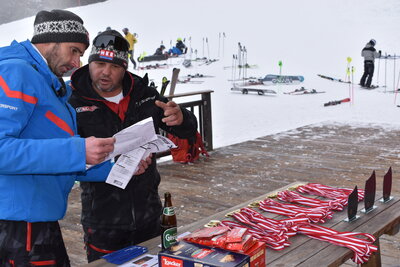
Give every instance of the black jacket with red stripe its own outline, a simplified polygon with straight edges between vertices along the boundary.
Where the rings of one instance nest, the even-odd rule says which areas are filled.
[[[147,76],[141,78],[127,71],[123,79],[123,92],[124,98],[117,104],[109,102],[100,96],[92,88],[88,64],[75,72],[71,78],[71,85],[74,90],[69,102],[77,110],[78,133],[83,137],[110,137],[121,130],[151,116],[153,120],[156,131],[160,128],[182,138],[190,138],[196,134],[197,126],[196,117],[188,110],[182,109],[184,119],[182,125],[170,127],[162,122],[163,110],[155,105],[155,100],[168,101],[167,99],[159,95],[156,89],[148,86]],[[82,193],[82,214],[81,221],[83,225],[94,228],[113,228],[133,230],[139,230],[151,222],[158,220],[161,214],[162,207],[158,192],[158,188],[160,181],[160,176],[156,167],[156,161],[154,156],[152,162],[144,174],[133,177],[124,190],[102,182],[95,183],[89,182],[81,183]]]

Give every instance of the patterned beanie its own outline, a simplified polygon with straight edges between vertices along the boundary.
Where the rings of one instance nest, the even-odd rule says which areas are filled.
[[[34,33],[32,38],[31,43],[35,44],[38,43],[50,43],[54,42],[56,43],[67,42],[84,43],[88,48],[89,44],[89,36],[88,32],[83,25],[83,21],[80,17],[73,13],[69,11],[63,10],[54,10],[50,11],[41,11],[37,13],[34,23]]]
[[[126,70],[128,66],[128,56],[129,44],[125,38],[117,31],[113,30],[107,30],[100,33],[95,37],[88,61],[90,63],[93,61],[101,61],[116,64],[121,66]]]

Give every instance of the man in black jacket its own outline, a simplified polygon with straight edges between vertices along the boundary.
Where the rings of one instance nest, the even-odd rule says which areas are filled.
[[[108,137],[125,128],[145,118],[152,117],[156,131],[161,128],[181,138],[188,138],[196,135],[197,125],[196,117],[189,111],[159,95],[155,89],[148,86],[147,76],[141,78],[127,71],[128,59],[128,44],[122,35],[112,29],[101,33],[94,39],[92,50],[89,59],[89,64],[77,70],[71,77],[71,85],[74,90],[70,102],[77,111],[78,131],[81,136]],[[87,254],[89,263],[110,252],[145,241],[160,234],[160,218],[162,207],[158,192],[160,177],[156,167],[156,161],[154,157],[143,161],[139,169],[132,178],[124,190],[105,183],[81,183],[82,193],[82,221]]]
[[[370,88],[371,86],[373,76],[374,72],[374,62],[375,58],[379,58],[381,55],[381,51],[377,52],[375,48],[376,41],[373,39],[371,39],[362,50],[361,55],[364,59],[364,72],[362,77],[360,81],[360,85],[363,87]]]

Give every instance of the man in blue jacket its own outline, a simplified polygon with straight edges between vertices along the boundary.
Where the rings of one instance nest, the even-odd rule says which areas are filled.
[[[62,238],[58,220],[64,217],[67,206],[68,195],[75,181],[104,181],[111,168],[109,160],[99,165],[114,148],[114,138],[80,138],[77,134],[75,111],[67,102],[71,93],[60,77],[69,70],[79,66],[79,60],[89,45],[88,34],[80,17],[69,11],[53,10],[39,12],[35,18],[33,39],[21,42],[13,41],[10,46],[0,48],[0,266],[70,266],[69,261]],[[86,164],[97,165],[86,171]]]

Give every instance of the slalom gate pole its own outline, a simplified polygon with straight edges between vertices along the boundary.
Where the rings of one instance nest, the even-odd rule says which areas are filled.
[[[385,92],[386,94],[387,82],[387,54],[385,51],[385,76],[384,80]]]
[[[396,90],[395,86],[396,70],[396,54],[394,54],[393,65],[393,90]]]
[[[379,56],[378,60],[378,64],[377,79],[377,86],[379,86],[379,81],[380,67],[380,59],[381,59]]]
[[[351,68],[351,88],[352,86],[351,93],[351,102],[353,106],[354,104],[354,75],[355,69],[353,65]]]
[[[352,60],[352,58],[351,57],[347,57],[347,62],[346,75],[344,81],[350,81],[350,64]]]

